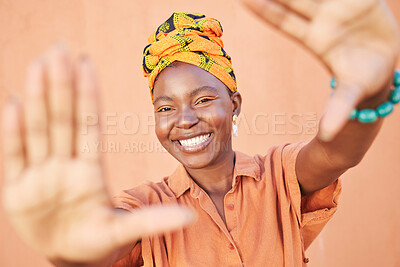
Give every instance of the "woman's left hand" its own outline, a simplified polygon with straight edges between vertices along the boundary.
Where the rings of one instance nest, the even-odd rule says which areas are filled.
[[[347,122],[352,109],[364,101],[386,93],[388,98],[393,73],[400,48],[400,37],[396,22],[385,2],[381,0],[242,0],[248,8],[262,19],[295,39],[317,55],[322,62],[336,79],[338,84],[334,94],[327,104],[325,115],[321,122],[320,137],[325,141],[332,140]]]

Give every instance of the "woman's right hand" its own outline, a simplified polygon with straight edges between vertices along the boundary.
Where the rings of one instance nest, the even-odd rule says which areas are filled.
[[[194,215],[186,208],[175,206],[145,208],[133,213],[119,212],[112,207],[103,176],[100,155],[94,151],[81,150],[84,144],[92,144],[100,139],[98,126],[87,125],[87,121],[82,120],[82,114],[97,114],[97,83],[92,66],[88,60],[81,60],[74,64],[66,49],[59,45],[53,47],[39,60],[33,62],[28,68],[26,87],[26,97],[24,101],[10,100],[5,103],[3,114],[3,143],[5,178],[3,189],[3,204],[10,221],[18,233],[27,243],[50,259],[71,262],[94,262],[106,258],[119,248],[125,245],[135,243],[141,236],[161,233],[182,227],[193,221]]]

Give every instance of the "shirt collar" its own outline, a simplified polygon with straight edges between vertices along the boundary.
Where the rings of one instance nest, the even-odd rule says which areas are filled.
[[[178,198],[186,191],[190,188],[192,180],[191,178],[182,164],[179,164],[179,165],[175,171],[170,176],[168,180],[169,184],[169,186],[174,193],[176,197],[177,198]]]
[[[235,151],[235,158],[234,177],[232,183],[233,187],[236,183],[238,178],[245,176],[251,177],[255,179],[256,181],[260,181],[261,177],[260,173],[260,162],[257,162],[255,158],[247,155],[241,152]],[[189,189],[191,189],[192,195],[198,195],[200,189],[192,179],[187,172],[183,165],[179,164],[177,168],[168,179],[170,188],[171,188],[177,199]]]
[[[241,152],[235,151],[235,159],[234,178],[235,178],[239,176],[246,176],[254,178],[256,181],[260,181],[261,177],[261,170],[260,170],[262,163],[257,161],[255,157],[252,157],[245,154]]]

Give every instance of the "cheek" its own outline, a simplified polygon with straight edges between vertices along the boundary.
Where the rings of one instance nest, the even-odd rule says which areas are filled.
[[[226,112],[228,111],[225,109],[218,109],[214,111],[212,116],[209,119],[210,123],[219,130],[220,133],[225,133],[227,134],[231,132],[231,128],[232,120],[230,115],[232,114]]]
[[[155,119],[155,131],[156,135],[159,140],[163,145],[169,141],[169,139],[168,139],[171,127],[171,121],[166,117],[160,117],[156,116]]]

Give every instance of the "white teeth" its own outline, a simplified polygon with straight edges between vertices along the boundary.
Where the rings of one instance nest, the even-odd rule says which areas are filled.
[[[210,134],[208,134],[199,136],[189,139],[183,140],[179,140],[179,142],[182,146],[191,147],[198,145],[204,142],[209,138]]]

